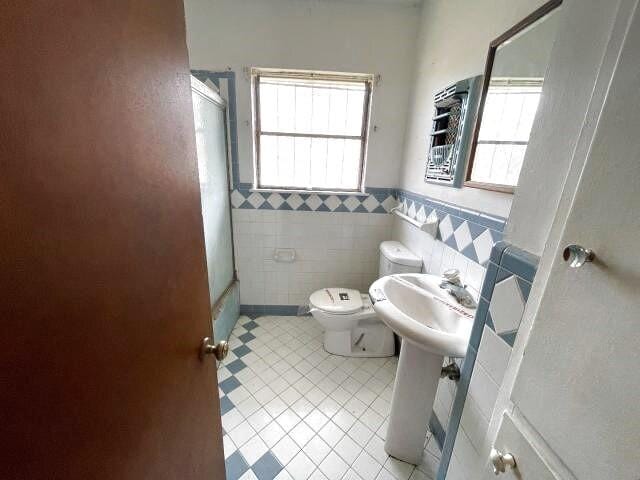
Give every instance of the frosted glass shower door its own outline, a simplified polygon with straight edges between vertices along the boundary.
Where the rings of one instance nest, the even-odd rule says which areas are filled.
[[[235,279],[234,255],[233,250],[226,135],[226,104],[217,94],[196,79],[192,78],[192,93],[202,209],[210,298],[214,323],[214,336],[216,341],[227,339],[238,317],[239,302]]]

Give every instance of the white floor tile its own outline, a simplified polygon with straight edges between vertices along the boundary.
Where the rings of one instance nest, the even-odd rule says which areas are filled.
[[[374,435],[369,441],[365,447],[365,449],[378,463],[383,464],[386,462],[388,455],[384,449],[384,442],[381,438],[376,435]]]
[[[266,426],[272,421],[272,417],[262,407],[247,418],[247,420],[252,427],[258,432]]]
[[[337,444],[344,434],[340,428],[331,421],[330,421],[319,431],[319,435],[330,445],[334,445]]]
[[[286,432],[274,421],[273,421],[261,430],[259,434],[262,439],[270,448],[277,444],[278,441],[284,436]]]
[[[331,449],[317,434],[306,444],[302,450],[314,463],[314,464],[319,465],[329,453]]]
[[[307,480],[316,467],[314,463],[302,452],[299,452],[288,464],[286,467],[287,472],[292,476],[294,480]]]
[[[350,465],[352,465],[359,455],[363,448],[347,435],[345,435],[338,443],[335,447],[335,451]]]
[[[315,434],[315,433],[308,425],[303,422],[301,422],[293,428],[289,434],[298,445],[301,449]]]
[[[282,465],[286,466],[290,461],[300,450],[297,444],[286,434],[271,450],[278,460]]]
[[[320,409],[314,409],[306,416],[304,418],[305,423],[311,427],[316,433],[330,420]]]
[[[279,415],[276,419],[277,423],[286,431],[284,432],[289,432],[296,425],[302,420],[294,411],[290,409],[287,409]]]
[[[363,451],[356,460],[353,465],[353,469],[361,476],[363,480],[375,480],[375,478],[381,469],[383,467],[376,460],[367,453]]]
[[[393,474],[393,476],[399,480],[408,480],[415,467],[414,465],[401,461],[392,457],[389,457],[383,466],[387,470]]]
[[[331,452],[318,467],[329,479],[339,479],[345,474],[349,467],[347,463],[338,456],[335,452]]]
[[[249,440],[239,449],[241,453],[249,465],[252,465],[269,449],[259,436],[255,436]]]
[[[234,442],[236,446],[240,447],[250,439],[256,435],[256,431],[251,426],[248,422],[243,422],[233,429],[228,434]]]
[[[306,417],[310,413],[314,410],[314,406],[306,398],[302,397],[292,404],[291,408],[296,414],[302,418]]]

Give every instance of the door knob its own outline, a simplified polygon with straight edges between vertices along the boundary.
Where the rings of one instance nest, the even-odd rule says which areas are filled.
[[[563,257],[564,261],[569,262],[570,267],[577,268],[582,267],[585,263],[594,261],[595,256],[594,252],[579,245],[572,244],[565,247],[563,253]]]
[[[227,356],[229,348],[228,342],[223,340],[214,345],[211,342],[211,337],[205,337],[202,341],[200,351],[200,357],[202,358],[206,355],[214,355],[217,360],[221,361]]]
[[[507,467],[515,468],[516,464],[515,459],[512,454],[508,453],[503,453],[499,451],[492,447],[490,454],[490,460],[493,466],[494,474],[497,475],[505,472]]]

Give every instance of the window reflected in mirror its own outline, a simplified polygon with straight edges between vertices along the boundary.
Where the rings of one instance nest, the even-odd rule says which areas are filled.
[[[544,79],[556,34],[560,1],[554,0],[538,10],[491,43],[487,60],[483,90],[472,146],[466,185],[476,187],[507,192],[512,192],[517,184],[542,94]]]

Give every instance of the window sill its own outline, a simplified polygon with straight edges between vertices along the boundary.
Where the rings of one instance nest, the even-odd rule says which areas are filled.
[[[308,190],[300,189],[302,190],[292,189],[264,188],[251,188],[250,191],[252,192],[267,193],[286,193],[309,194],[332,195],[346,195],[360,197],[365,197],[370,195],[364,192],[358,191],[351,191],[329,190]]]

